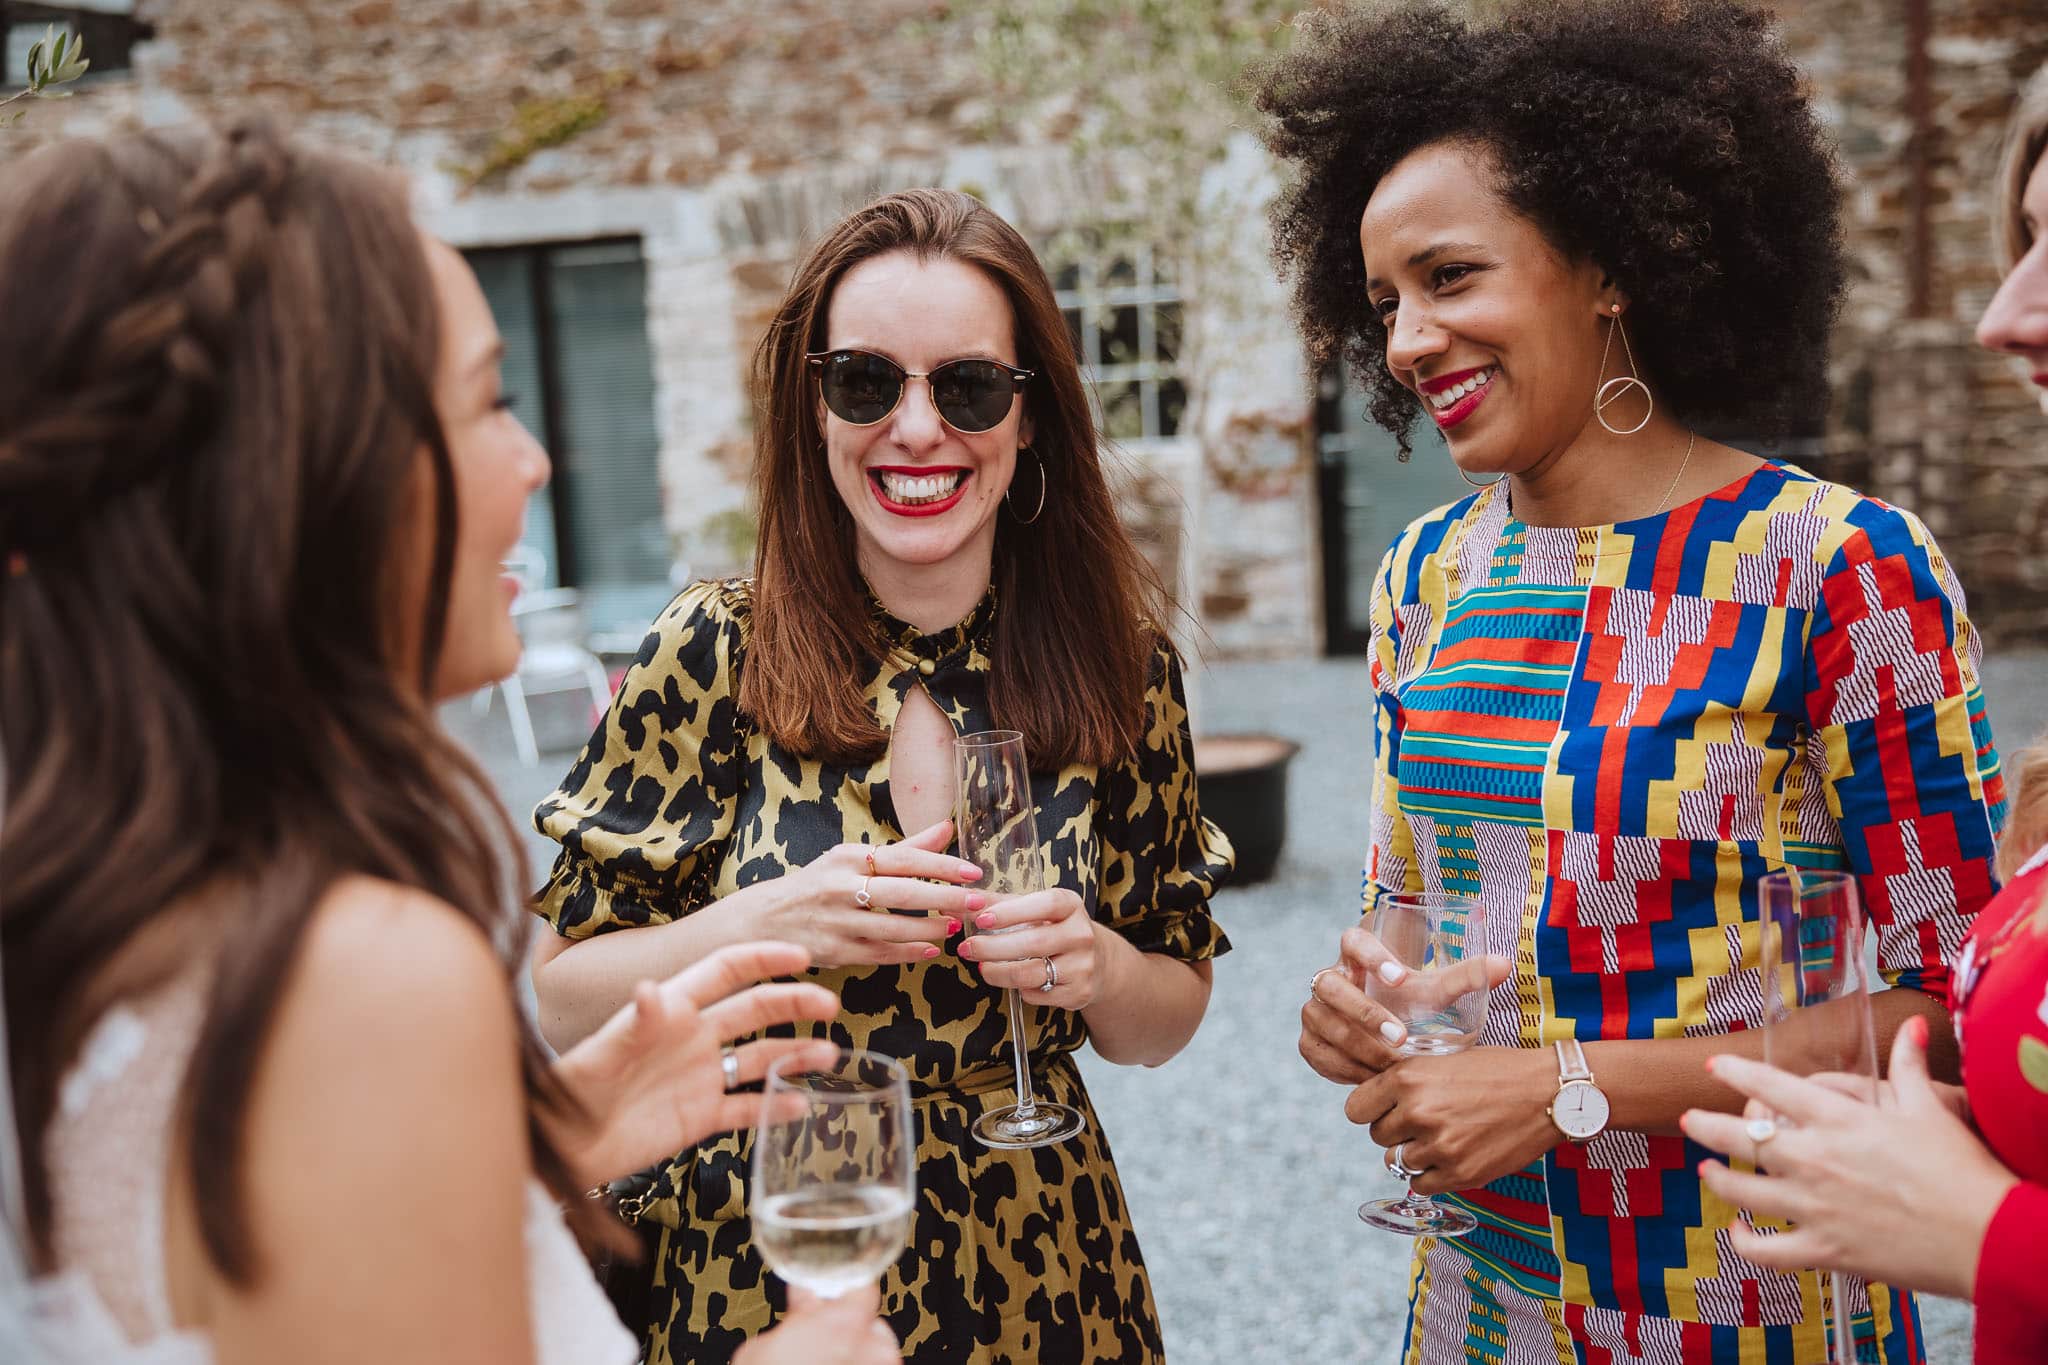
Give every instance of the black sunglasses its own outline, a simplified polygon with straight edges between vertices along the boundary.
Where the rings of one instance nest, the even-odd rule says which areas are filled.
[[[988,432],[1010,415],[1015,396],[1036,373],[990,360],[969,358],[944,363],[927,372],[908,371],[881,355],[854,350],[807,353],[806,362],[819,373],[822,398],[827,408],[842,420],[857,426],[870,426],[887,418],[901,401],[907,378],[926,378],[934,405],[943,422],[964,434]]]

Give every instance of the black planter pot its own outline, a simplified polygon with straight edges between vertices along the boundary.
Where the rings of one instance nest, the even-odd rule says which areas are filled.
[[[1200,810],[1229,836],[1238,856],[1231,884],[1239,885],[1260,882],[1271,876],[1278,863],[1286,835],[1286,769],[1300,745],[1288,740],[1266,735],[1220,735],[1194,742]]]

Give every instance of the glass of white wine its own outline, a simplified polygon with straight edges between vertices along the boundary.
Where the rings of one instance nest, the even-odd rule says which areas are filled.
[[[1405,1026],[1408,1034],[1398,1051],[1406,1056],[1449,1055],[1478,1044],[1484,1028],[1489,996],[1484,960],[1487,950],[1486,909],[1476,898],[1443,893],[1380,894],[1371,929],[1390,955],[1410,970],[1399,984],[1389,984],[1377,971],[1365,974],[1367,996],[1391,1011]],[[1437,1204],[1431,1197],[1411,1189],[1403,1197],[1369,1201],[1358,1208],[1359,1217],[1372,1226],[1406,1236],[1461,1236],[1476,1230],[1477,1220],[1467,1211]]]
[[[997,730],[969,734],[956,738],[956,832],[959,856],[984,870],[979,887],[992,901],[1046,890],[1045,866],[1035,826],[1035,812],[1023,735],[1017,731]],[[971,1129],[986,1146],[1004,1149],[1027,1149],[1063,1141],[1081,1132],[1086,1120],[1076,1108],[1037,1098],[1030,1070],[1029,1037],[1023,1002],[1017,989],[1005,990],[1018,1102],[987,1110]]]
[[[907,1071],[898,1060],[864,1050],[842,1049],[834,1063],[821,1068],[794,1069],[787,1058],[771,1067],[765,1082],[762,1116],[753,1147],[754,1240],[768,1266],[785,1281],[830,1299],[874,1280],[902,1254],[908,1242],[915,1204],[915,1137]]]

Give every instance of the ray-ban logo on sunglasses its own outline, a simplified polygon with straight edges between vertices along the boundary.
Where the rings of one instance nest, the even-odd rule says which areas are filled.
[[[1015,397],[1036,372],[985,359],[967,358],[946,362],[927,372],[909,371],[883,356],[855,349],[807,353],[806,361],[819,375],[823,402],[832,413],[853,426],[869,426],[881,422],[895,410],[910,378],[925,378],[940,419],[961,433],[976,434],[991,430],[1009,416]]]

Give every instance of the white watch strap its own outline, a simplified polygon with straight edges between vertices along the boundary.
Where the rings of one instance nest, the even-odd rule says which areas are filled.
[[[1573,1081],[1589,1081],[1593,1079],[1580,1042],[1575,1039],[1564,1039],[1556,1042],[1554,1046],[1558,1058],[1560,1085]]]

